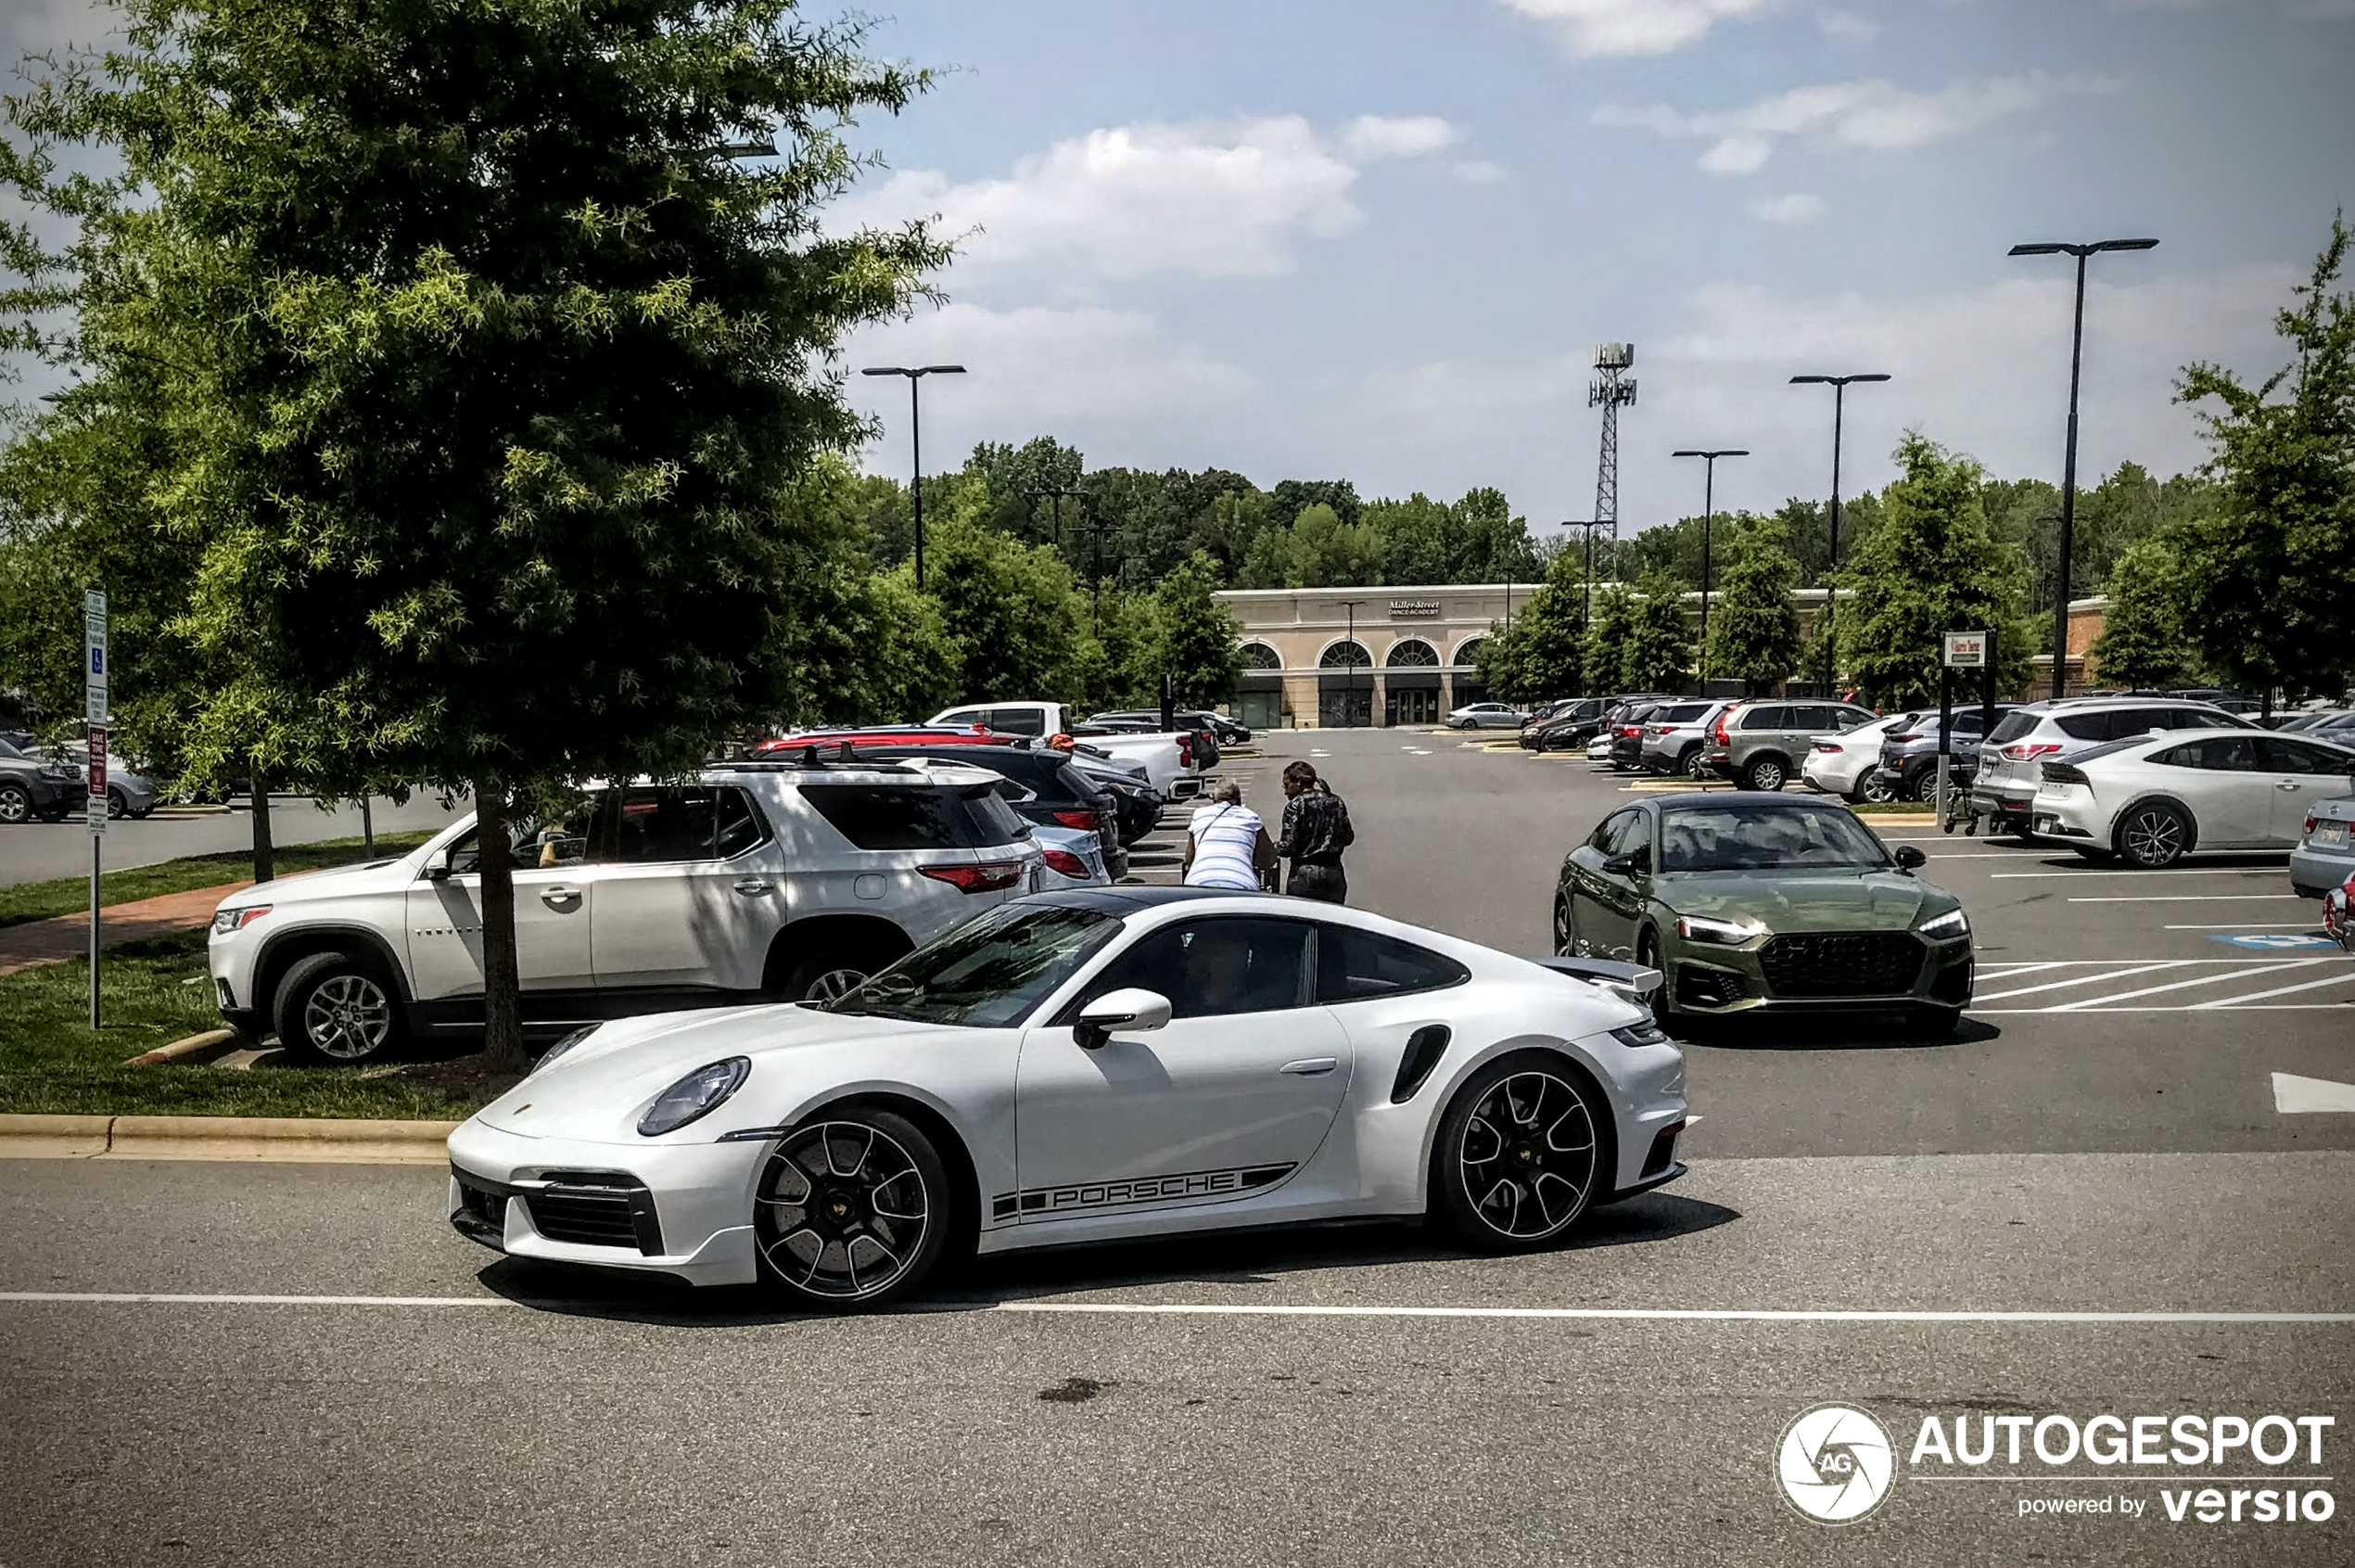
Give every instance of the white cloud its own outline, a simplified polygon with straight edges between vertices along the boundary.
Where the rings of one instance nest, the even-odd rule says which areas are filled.
[[[1752,173],[1768,160],[1775,138],[1814,134],[1841,145],[1878,151],[1906,150],[1975,130],[1994,121],[2027,112],[2058,96],[2117,90],[2113,80],[2034,71],[2017,76],[1957,81],[1933,92],[1916,92],[1877,79],[1794,88],[1732,111],[1687,115],[1664,105],[1636,107],[1607,105],[1594,115],[1601,125],[1649,130],[1663,136],[1711,139],[1699,166],[1716,173]]]
[[[1457,162],[1451,169],[1452,176],[1464,183],[1473,185],[1492,185],[1501,183],[1508,177],[1508,171],[1502,164],[1483,159],[1469,159]]]
[[[946,234],[960,236],[963,267],[1064,265],[1111,279],[1173,272],[1216,276],[1279,274],[1292,270],[1300,238],[1334,238],[1364,221],[1350,194],[1363,161],[1429,154],[1458,140],[1457,128],[1435,117],[1359,117],[1334,138],[1321,134],[1299,115],[1216,123],[1128,126],[1093,130],[1020,161],[1009,176],[956,184],[936,171],[908,172],[835,206],[830,222],[842,227],[936,212]]]
[[[1836,42],[1853,44],[1868,42],[1880,34],[1881,25],[1878,19],[1852,10],[1834,9],[1819,13],[1816,25],[1824,36]]]
[[[1572,53],[1582,57],[1647,56],[1671,53],[1701,40],[1721,20],[1749,17],[1769,8],[1776,0],[1502,0],[1511,10],[1552,26]]]
[[[1821,217],[1826,210],[1826,204],[1820,197],[1805,193],[1793,193],[1783,196],[1754,200],[1749,206],[1750,212],[1760,220],[1776,224],[1795,225],[1810,223]]]
[[[1353,159],[1360,162],[1387,158],[1419,157],[1446,147],[1459,139],[1462,133],[1444,118],[1434,116],[1388,117],[1362,114],[1345,126],[1341,138],[1342,149]]]

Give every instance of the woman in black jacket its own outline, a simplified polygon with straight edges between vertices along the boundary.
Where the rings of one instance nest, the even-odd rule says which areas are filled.
[[[1292,862],[1286,891],[1292,895],[1337,903],[1345,902],[1347,887],[1341,854],[1355,839],[1345,803],[1330,790],[1310,763],[1297,759],[1284,768],[1281,784],[1287,799],[1278,853]]]

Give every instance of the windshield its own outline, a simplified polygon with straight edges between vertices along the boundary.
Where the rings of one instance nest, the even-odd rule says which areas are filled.
[[[1012,903],[999,907],[923,946],[826,1006],[831,1012],[951,1025],[994,1027],[1017,1024],[1119,930],[1121,922],[1098,911],[1079,907]]]
[[[1661,869],[1666,872],[1719,872],[1786,869],[1884,867],[1890,860],[1879,840],[1847,812],[1801,807],[1730,805],[1672,807],[1661,811]]]

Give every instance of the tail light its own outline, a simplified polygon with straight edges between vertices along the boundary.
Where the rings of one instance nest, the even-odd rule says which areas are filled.
[[[1717,746],[1730,746],[1730,735],[1727,724],[1732,715],[1730,710],[1719,718],[1712,732],[1712,739]]]
[[[2008,745],[2002,748],[2002,753],[2007,759],[2015,761],[2026,761],[2056,753],[2062,748],[2059,743],[2037,743],[2020,742]]]
[[[2304,835],[2310,837],[2314,831],[2317,823],[2317,818],[2310,812],[2304,819],[2302,832]]]
[[[1839,743],[1827,741],[1815,741],[1813,747],[1817,752],[1828,754],[1839,754],[1844,749]]]
[[[919,867],[924,876],[954,886],[964,893],[1003,890],[1018,886],[1024,874],[1020,860],[967,864]]]
[[[1181,733],[1176,739],[1181,766],[1192,766],[1194,761],[1190,736]]]
[[[1908,732],[1890,734],[1885,737],[1886,744],[1902,745],[1913,742],[1922,738],[1920,732]]]
[[[1078,856],[1065,849],[1050,848],[1043,850],[1045,861],[1050,868],[1069,878],[1085,880],[1088,873],[1085,864]]]
[[[1101,823],[1100,813],[1088,810],[1073,809],[1053,810],[1050,815],[1055,822],[1063,827],[1081,830],[1097,831],[1101,829]]]
[[[2079,768],[2065,763],[2044,762],[2041,770],[2043,779],[2047,782],[2069,784],[2085,784],[2090,782],[2086,774]]]
[[[1636,737],[1641,735],[1642,726],[1638,725],[1630,725],[1620,730],[1619,733],[1623,737]]]

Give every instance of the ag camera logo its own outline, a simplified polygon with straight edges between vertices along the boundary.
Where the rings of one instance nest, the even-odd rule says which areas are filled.
[[[1785,1499],[1808,1518],[1830,1525],[1846,1524],[1866,1517],[1878,1509],[1890,1492],[1895,1468],[1894,1447],[1888,1430],[1871,1413],[1849,1405],[1827,1402],[1801,1412],[1784,1431],[1777,1450],[1777,1480]]]

